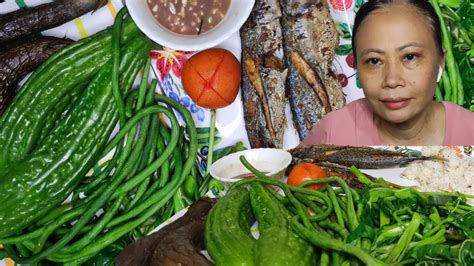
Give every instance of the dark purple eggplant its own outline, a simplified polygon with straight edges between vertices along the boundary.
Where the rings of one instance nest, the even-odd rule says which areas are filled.
[[[19,81],[27,74],[33,70],[48,58],[52,54],[61,48],[71,43],[71,40],[52,37],[40,37],[26,38],[8,44],[7,46],[0,49],[0,115],[1,115],[11,99],[13,98]]]
[[[55,1],[29,8],[19,10],[9,13],[4,14],[0,16],[0,43],[7,42],[22,37],[37,33],[47,29],[53,28],[91,11],[95,10],[107,3],[107,0],[55,0]]]
[[[169,265],[211,266],[214,265],[199,252],[204,248],[204,232],[206,217],[212,207],[215,203],[217,199],[203,198],[192,204],[186,214],[172,223],[166,226],[159,231],[131,243],[117,256],[115,261],[117,266],[133,266],[137,265],[146,266]]]

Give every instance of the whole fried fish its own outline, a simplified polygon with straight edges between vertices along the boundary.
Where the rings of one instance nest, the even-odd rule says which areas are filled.
[[[242,98],[247,132],[251,147],[282,147],[284,130],[286,125],[285,107],[286,101],[286,94],[285,83],[287,76],[287,71],[283,58],[282,30],[280,22],[281,12],[278,0],[257,0],[249,18],[241,30],[242,50]]]
[[[339,41],[337,29],[323,0],[282,0],[283,16],[282,21],[284,40],[284,47],[286,62],[289,71],[287,81],[288,93],[296,128],[302,140],[323,115],[331,111],[341,108],[345,103],[341,85],[334,73],[333,62]]]
[[[301,161],[317,163],[322,162],[329,162],[338,164],[349,167],[353,165],[361,169],[378,169],[383,168],[398,167],[413,161],[420,160],[426,160],[437,159],[432,157],[420,156],[398,152],[378,149],[367,147],[342,146],[324,145],[307,145],[309,146],[298,147],[288,151],[294,156],[295,162]]]

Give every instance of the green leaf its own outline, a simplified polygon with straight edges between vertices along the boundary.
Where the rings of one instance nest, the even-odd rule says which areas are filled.
[[[209,190],[217,197],[221,195],[221,192],[223,192],[225,188],[225,186],[219,181],[215,179],[212,179],[209,183]]]
[[[451,224],[457,227],[462,230],[463,233],[468,237],[472,239],[474,239],[474,231],[470,229],[474,227],[474,212],[469,212],[461,216],[453,214],[450,214],[449,217],[452,218],[453,222]]]
[[[352,48],[351,44],[344,44],[346,45],[341,45],[336,48],[336,54],[340,56],[342,56],[350,54],[352,52]]]
[[[465,29],[467,29],[471,32],[474,28],[474,9],[472,8],[469,0],[463,0],[459,8],[456,12],[461,19],[461,23]]]
[[[213,158],[214,156],[214,161],[216,161],[221,158],[232,153],[233,153],[245,150],[246,149],[244,146],[242,142],[237,142],[236,144],[215,150],[214,153]]]
[[[373,227],[366,224],[360,223],[356,229],[350,233],[350,234],[347,239],[347,243],[351,243],[356,240],[362,238],[367,238],[372,240],[375,236],[375,231]]]
[[[383,189],[379,190],[376,190],[370,191],[370,194],[369,203],[373,203],[379,201],[379,199],[383,199],[383,198],[392,196],[394,193],[394,191],[389,189]],[[390,213],[386,213],[387,215]]]
[[[459,260],[462,266],[474,265],[474,240],[472,239],[467,239],[469,240],[465,240],[462,244],[459,253]]]
[[[128,244],[132,242],[132,240],[128,234],[127,234],[116,241],[102,250],[95,256],[85,263],[84,264],[84,265],[89,266],[108,266],[115,265],[115,259],[118,255]]]
[[[406,252],[407,252],[409,243],[411,242],[421,223],[421,216],[417,213],[415,212],[412,217],[412,219],[408,225],[404,233],[403,233],[395,247],[390,252],[386,262],[392,263],[393,262],[400,262],[403,258],[404,257]]]
[[[413,193],[411,188],[406,188],[404,189],[396,190],[394,195],[398,198],[401,199],[407,199],[417,197]]]
[[[462,0],[438,0],[438,3],[442,5],[448,6],[452,8],[459,8],[460,5]]]
[[[442,244],[430,244],[416,247],[410,252],[409,256],[417,260],[417,261],[432,260],[438,261],[447,259],[451,261],[456,259],[458,254],[458,250],[450,247],[450,246]]]
[[[459,68],[462,81],[464,89],[465,97],[465,103],[466,101],[465,107],[468,108],[474,105],[474,66],[470,63],[470,59],[468,54],[465,54],[463,58],[459,61]]]
[[[352,35],[348,24],[346,23],[338,22],[337,25],[339,30],[342,35],[341,36],[342,39],[345,39],[350,40]]]

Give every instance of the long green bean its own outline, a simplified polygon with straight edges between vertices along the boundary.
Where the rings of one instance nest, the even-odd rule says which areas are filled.
[[[107,227],[112,227],[121,223],[137,216],[144,211],[154,204],[155,204],[156,200],[156,198],[152,196],[160,191],[154,191],[154,193],[151,193],[149,197],[143,197],[144,201],[138,205],[134,208],[123,215],[114,219]],[[177,175],[173,180],[179,179],[180,175]],[[176,155],[181,157],[181,154],[176,154]]]
[[[343,240],[347,239],[348,235],[349,237],[349,231],[348,233],[347,229],[342,226],[327,219],[320,221],[319,224],[321,227],[329,229],[335,232],[343,238]]]
[[[343,258],[342,258],[340,253],[336,251],[332,251],[331,253],[332,261],[332,265],[336,266],[340,266],[343,262]]]
[[[347,201],[347,210],[346,210],[349,220],[349,224],[351,232],[352,231],[356,229],[359,223],[358,218],[358,217],[355,211],[354,202],[351,189],[348,186],[343,180],[337,177],[328,177],[330,178],[325,178],[316,180],[306,181],[302,184],[302,186],[313,185],[311,184],[330,183],[338,183],[343,189],[345,193]]]
[[[442,38],[442,42],[443,46],[446,51],[446,61],[447,75],[449,75],[449,79],[452,90],[451,96],[448,100],[456,103],[460,102],[459,94],[463,95],[463,91],[462,82],[460,82],[459,72],[454,56],[452,47],[452,43],[449,30],[445,22],[440,8],[437,0],[430,0],[431,3],[435,10],[435,11],[439,18],[441,27]],[[443,82],[444,85],[446,89],[446,84]],[[461,100],[464,101],[464,99]]]
[[[329,197],[331,200],[332,204],[336,217],[338,224],[342,227],[344,227],[344,220],[341,211],[340,207],[337,200],[336,195],[332,187],[328,186],[328,193]]]
[[[311,209],[315,214],[310,216],[310,220],[313,221],[320,221],[325,219],[331,215],[333,208],[332,210],[332,205],[328,205],[324,210],[323,213],[317,205],[303,195],[301,194],[295,193],[295,197],[305,205]]]
[[[322,266],[329,266],[330,262],[330,257],[328,252],[324,250],[323,250],[320,256],[320,261],[319,265]]]
[[[161,96],[157,96],[158,100],[170,104],[182,114],[187,126],[187,131],[189,138],[190,147],[189,156],[185,163],[182,174],[179,179],[173,179],[162,189],[152,195],[152,197],[161,199],[158,202],[148,209],[145,213],[135,220],[110,231],[95,242],[85,248],[79,254],[57,254],[47,258],[55,261],[66,262],[83,258],[92,254],[112,243],[130,230],[130,228],[134,228],[148,219],[148,217],[154,214],[167,203],[173,194],[182,183],[191,170],[197,155],[197,134],[191,115],[181,106],[170,99],[164,98]],[[175,130],[175,124],[173,123],[172,129]]]
[[[142,160],[140,167],[140,170],[143,170],[145,167],[153,162],[157,143],[158,133],[158,121],[154,115],[150,119],[150,125],[147,142],[145,145],[144,151],[146,155],[146,160]],[[131,208],[139,201],[149,187],[153,174],[146,179],[140,185],[132,201],[128,207]],[[146,96],[146,104],[149,105],[153,103],[154,99],[154,89],[156,86],[156,80],[153,80],[151,84],[150,88]]]
[[[351,255],[361,260],[364,264],[372,266],[379,265],[383,265],[383,263],[370,256],[367,252],[362,249],[350,244],[345,243],[336,239],[333,239],[317,233],[316,231],[309,229],[298,222],[297,217],[295,217],[289,221],[293,229],[302,237],[314,245],[321,248],[333,250],[346,253]]]
[[[101,207],[104,203],[114,192],[118,186],[127,175],[128,171],[126,169],[123,173],[119,171],[119,176],[115,178],[97,199],[91,203],[89,207],[80,218],[68,234],[67,234],[49,248],[29,258],[22,258],[15,253],[9,254],[12,258],[19,263],[34,263],[56,252],[69,242]],[[139,112],[125,124],[124,128],[129,128],[140,119],[153,113],[164,113],[172,121],[174,134],[177,136],[178,132],[178,123],[176,119],[172,119],[173,116],[170,110],[160,106],[153,106],[144,109]],[[144,176],[150,174],[166,160],[169,155],[172,151],[177,142],[177,137],[174,137],[174,145],[170,145],[166,148],[167,150],[168,156],[162,156],[140,173],[135,180],[140,179]],[[130,164],[124,166],[130,168]],[[124,192],[121,191],[121,193],[117,193],[117,196]]]
[[[104,210],[106,211],[96,225],[92,227],[92,228],[87,234],[70,246],[66,246],[61,249],[61,252],[76,252],[82,249],[89,244],[91,240],[95,238],[105,227],[108,222],[113,219],[113,217],[116,213],[123,202],[124,196],[118,198],[108,210]]]
[[[124,15],[128,12],[126,8],[122,8],[118,13],[115,18],[112,35],[112,62],[113,66],[112,71],[112,89],[115,100],[119,114],[120,122],[122,126],[125,122],[125,108],[122,96],[120,91],[119,84],[119,76],[120,54],[120,44],[121,28],[123,21]]]
[[[99,184],[103,183],[114,169],[117,172],[122,170],[123,165],[131,152],[133,145],[133,141],[138,135],[138,127],[123,128],[114,138],[111,142],[116,142],[115,152],[112,158],[104,171],[99,174],[96,179],[80,188],[78,191],[86,193],[96,188]],[[127,104],[129,106],[133,105],[133,101]],[[98,194],[97,190],[94,194]],[[129,96],[130,99],[134,96]],[[125,148],[123,146],[125,142]]]

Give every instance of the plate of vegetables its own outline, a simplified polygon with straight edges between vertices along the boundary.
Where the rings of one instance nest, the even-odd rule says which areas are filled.
[[[271,265],[279,263],[309,265],[362,263],[366,265],[413,264],[422,263],[472,265],[474,240],[472,215],[473,207],[466,202],[468,196],[459,193],[439,192],[421,192],[413,188],[397,188],[382,182],[362,181],[367,185],[356,190],[339,177],[322,177],[293,186],[266,176],[251,165],[242,156],[241,160],[257,178],[244,179],[236,183],[219,200],[206,203],[199,202],[189,208],[189,216],[184,211],[175,217],[174,222],[148,237],[131,245],[150,251],[141,253],[136,258],[127,247],[118,257],[145,261],[149,258],[179,261],[179,254],[161,249],[159,238],[153,243],[148,240],[158,236],[168,239],[174,232],[165,230],[176,222],[175,232],[189,230],[190,224],[201,225],[199,231],[193,231],[192,236],[203,241],[187,242],[186,255],[207,264],[213,263],[217,265],[261,263]],[[181,240],[167,242],[172,250]],[[280,193],[269,187],[278,187]],[[207,204],[206,208],[196,206]]]

